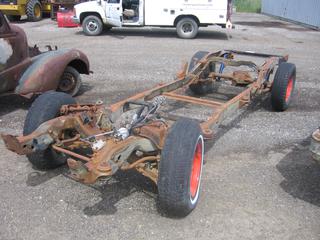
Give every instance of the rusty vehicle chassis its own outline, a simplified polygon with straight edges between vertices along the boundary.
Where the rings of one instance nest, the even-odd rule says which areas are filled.
[[[168,131],[173,122],[177,120],[175,116],[161,112],[157,118],[136,126],[131,131],[130,135],[125,139],[114,135],[114,130],[109,123],[102,123],[103,116],[108,116],[111,122],[136,104],[145,103],[159,97],[187,104],[206,107],[213,110],[212,114],[199,123],[205,139],[211,139],[214,135],[212,129],[213,125],[218,124],[226,117],[250,102],[254,96],[270,91],[273,83],[269,78],[275,68],[279,63],[287,61],[287,56],[268,55],[249,52],[242,52],[229,50],[208,54],[197,62],[191,71],[187,72],[187,64],[178,75],[176,80],[170,83],[160,85],[152,89],[143,92],[107,107],[101,103],[65,105],[60,109],[60,116],[42,124],[30,135],[17,137],[10,135],[2,135],[7,148],[19,154],[28,155],[34,151],[46,149],[50,144],[52,149],[69,157],[67,162],[71,172],[70,176],[76,180],[86,183],[93,183],[100,177],[111,176],[118,170],[125,170],[134,169],[150,179],[157,184],[159,163],[161,158],[161,151],[164,145]],[[227,101],[223,102],[199,97],[181,94],[189,85],[204,82],[214,82],[218,81],[230,81],[234,85],[243,87],[242,91]],[[221,73],[215,72],[208,72],[205,79],[202,78],[204,72],[209,68],[210,64],[222,64],[226,66],[236,67],[245,66],[250,68],[258,77],[250,78],[246,72]],[[260,67],[250,61],[237,61],[233,58],[239,55],[249,55],[253,57],[262,57],[267,58]],[[92,147],[92,141],[103,144]]]

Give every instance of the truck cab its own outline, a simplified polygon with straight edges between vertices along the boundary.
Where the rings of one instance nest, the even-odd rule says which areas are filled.
[[[196,37],[199,27],[203,27],[215,24],[225,27],[231,27],[231,18],[232,0],[174,0],[109,0],[96,0],[75,5],[73,21],[81,24],[86,35],[92,36],[99,35],[104,30],[109,30],[113,27],[139,27],[147,26],[170,27],[176,27],[178,36],[182,38],[192,38]]]

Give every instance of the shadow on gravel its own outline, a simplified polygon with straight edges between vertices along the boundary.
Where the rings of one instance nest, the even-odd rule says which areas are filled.
[[[280,183],[281,188],[286,192],[295,198],[297,198],[317,206],[320,207],[320,165],[315,162],[312,158],[308,148],[310,144],[310,138],[304,140],[300,143],[288,154],[278,163],[276,167],[285,179]]]
[[[6,96],[0,97],[0,117],[16,110],[17,109],[22,109],[26,110],[29,109],[34,99],[27,99],[17,95],[9,95],[11,96]]]
[[[28,174],[26,184],[29,186],[33,186],[31,187],[37,186],[48,181],[53,178],[61,174],[65,175],[66,176],[68,175],[68,171],[69,171],[67,166],[63,166],[53,170],[49,170],[44,172],[36,170],[35,171]]]
[[[81,88],[80,88],[78,93],[77,93],[76,97],[79,96],[80,96],[93,89],[94,87],[93,85],[85,84],[87,83],[82,83]]]
[[[122,199],[127,197],[135,192],[144,192],[147,197],[156,198],[157,188],[155,184],[150,180],[139,173],[133,171],[122,172],[118,172],[104,184],[100,186],[92,185],[91,187],[100,192],[102,200],[94,205],[86,208],[82,211],[88,216],[105,215],[110,215],[116,213],[117,209],[116,204]]]
[[[60,167],[53,170],[45,171],[47,172],[36,171],[29,173],[27,179],[26,184],[29,186],[34,187],[46,182],[55,177],[61,174],[66,175],[67,175],[68,171],[68,169],[65,165],[64,167]]]
[[[269,95],[262,95],[255,98],[254,98],[250,104],[242,109],[237,111],[239,111],[233,118],[231,117],[232,120],[227,123],[222,122],[217,129],[214,129],[214,136],[212,140],[209,140],[205,142],[205,153],[209,151],[218,140],[222,137],[230,130],[233,128],[239,128],[238,122],[239,123],[243,119],[247,117],[252,113],[260,109],[264,109],[268,111],[273,111],[273,110],[270,103],[270,99]]]
[[[131,28],[125,29],[115,28],[109,31],[105,31],[100,35],[103,36],[110,36],[116,38],[120,40],[124,39],[127,37],[135,37],[158,38],[178,38],[177,35],[176,30],[172,28],[173,29],[167,28],[156,28],[148,29],[144,28],[136,29],[138,28],[133,29]],[[223,32],[216,31],[202,30],[200,29],[198,34],[195,40],[200,39],[207,39],[224,40],[228,40],[229,38],[227,34]],[[84,35],[82,31],[80,31],[75,34],[79,35]],[[191,40],[193,39],[189,40],[187,41],[193,41]]]
[[[84,208],[83,212],[88,216],[106,215],[110,215],[116,213],[117,209],[116,204],[121,200],[129,196],[135,192],[143,192],[147,196],[156,200],[157,188],[155,184],[150,180],[139,173],[133,170],[125,172],[118,171],[114,176],[107,179],[101,179],[93,185],[86,185],[100,192],[101,201],[92,206]],[[28,175],[27,179],[26,184],[33,187],[40,185],[61,174],[68,178],[69,170],[67,166],[63,166],[56,169],[44,172],[38,171],[36,170]],[[72,178],[70,181],[74,181]]]

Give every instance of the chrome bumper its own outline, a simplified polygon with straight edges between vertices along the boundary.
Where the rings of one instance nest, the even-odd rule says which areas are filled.
[[[80,19],[75,16],[72,17],[72,22],[78,24],[80,24]]]

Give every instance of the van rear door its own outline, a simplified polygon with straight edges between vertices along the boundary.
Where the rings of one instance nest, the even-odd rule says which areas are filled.
[[[108,22],[112,25],[117,27],[121,27],[122,25],[122,0],[108,0],[106,6],[106,17]]]

